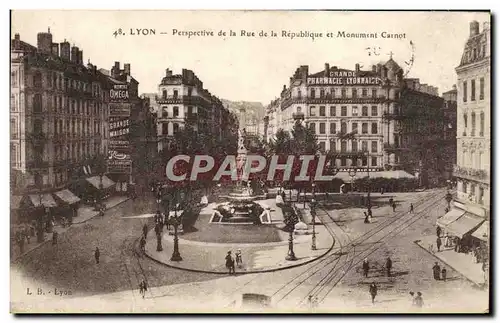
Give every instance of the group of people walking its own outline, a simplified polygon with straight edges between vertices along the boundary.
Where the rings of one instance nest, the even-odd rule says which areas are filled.
[[[235,262],[238,267],[238,268],[242,268],[242,254],[240,249],[238,249],[233,258],[232,251],[228,251],[227,256],[226,254],[225,261],[226,267],[229,271],[229,274],[235,274]]]
[[[389,257],[387,257],[385,261],[385,265],[384,268],[388,277],[392,276],[391,275],[392,265],[393,267],[392,259]],[[370,270],[370,266],[369,262],[367,258],[365,258],[362,265],[363,275],[366,278],[368,278],[369,270]]]

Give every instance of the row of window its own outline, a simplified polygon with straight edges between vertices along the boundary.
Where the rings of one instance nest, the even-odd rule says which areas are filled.
[[[373,167],[377,167],[378,165],[378,158],[376,157],[371,157],[370,160],[371,162],[369,166],[368,163],[368,158],[364,157],[356,159],[346,158],[347,157],[342,157],[335,160],[336,167],[337,166],[351,167],[353,166],[362,167],[366,167],[368,166]],[[320,142],[320,148],[324,149],[325,142]]]
[[[98,111],[102,111],[102,103],[95,103],[89,100],[81,100],[69,99],[68,97],[58,96],[52,96],[50,100],[52,105],[54,113],[63,113],[77,115],[98,115]],[[43,108],[43,102],[41,94],[38,93],[33,95],[33,113],[41,113],[45,112]]]
[[[470,100],[472,101],[476,101],[476,79],[472,79],[471,81],[470,79]],[[485,81],[484,77],[483,77],[479,79],[479,100],[484,100],[485,82]],[[463,90],[463,102],[467,102],[468,98],[468,82],[464,81],[462,86]]]
[[[339,92],[339,88],[309,88],[309,98],[335,98]],[[350,88],[350,92],[349,94],[351,98],[357,98],[359,97],[364,98],[368,98],[370,95],[373,99],[377,97],[377,89],[371,89],[371,91],[367,88],[358,89],[356,88]],[[340,90],[340,98],[348,98],[348,88],[342,87]],[[298,89],[297,94],[297,98],[302,99],[302,93],[300,89]]]
[[[167,89],[163,89],[162,93],[162,97],[163,99],[167,99],[169,94]],[[173,99],[177,99],[179,95],[178,90],[174,89],[172,92],[172,97]],[[187,96],[190,97],[192,96],[192,88],[188,88],[188,91]]]
[[[485,195],[484,192],[484,188],[473,183],[468,184],[467,182],[462,182],[462,188],[461,192],[465,194],[469,194],[470,195],[466,198],[471,200],[473,200],[472,201],[480,204],[484,204],[484,199]]]
[[[361,134],[368,134],[369,127],[369,123],[361,123]],[[332,122],[330,125],[329,134],[337,134],[337,123]],[[326,134],[326,123],[320,121],[319,126],[319,134]],[[340,133],[348,133],[347,123],[341,121],[340,128]],[[355,133],[359,133],[358,126],[358,122],[351,122],[351,132]],[[375,123],[371,123],[371,134],[378,134],[378,124],[374,122]],[[310,121],[309,128],[315,133],[317,134],[316,123]]]
[[[470,136],[476,136],[476,114],[477,113],[473,112],[471,113]],[[485,126],[485,117],[484,112],[481,112],[480,115],[479,133],[478,135],[482,137],[484,136]],[[468,136],[467,129],[469,127],[468,122],[468,114],[464,112],[463,117],[464,125],[464,129],[462,135],[463,136]]]
[[[349,148],[348,145],[348,141],[342,140],[340,143],[340,152],[368,152],[368,141],[361,141],[353,140],[349,141]],[[337,146],[337,142],[335,140],[331,140],[330,143],[329,151],[338,152]],[[378,141],[371,141],[371,152],[378,153]],[[322,151],[326,151],[326,142],[320,140],[320,147],[323,147]]]
[[[88,83],[78,80],[68,78],[61,75],[55,72],[48,72],[46,75],[46,83],[49,88],[64,90],[73,89],[73,90],[89,92],[92,90],[93,95],[96,96],[102,95],[99,84],[92,84]],[[41,72],[38,71],[33,74],[33,86],[37,88],[43,88],[43,77]],[[11,77],[14,78],[14,76]]]
[[[357,106],[351,106],[351,112],[350,116],[369,116],[369,107],[364,105],[361,109],[361,114],[359,114],[359,110]],[[329,116],[333,117],[337,115],[337,106],[329,106]],[[340,106],[340,116],[348,116],[348,106]],[[309,106],[309,116],[314,117],[312,116],[317,116],[317,111],[316,106]],[[319,116],[326,116],[326,106],[319,106]],[[371,116],[378,116],[378,106],[371,106]],[[299,105],[296,109],[297,113],[302,113],[302,109]]]
[[[82,135],[86,136],[93,135],[100,133],[100,126],[99,122],[95,121],[92,123],[88,120],[83,120],[80,122],[78,122],[74,119],[65,121],[61,120],[56,120],[54,123],[54,136],[60,135],[65,133]],[[43,134],[43,120],[39,119],[35,119],[33,123],[33,134]],[[17,121],[15,118],[11,118],[11,128],[17,139],[18,127]]]
[[[166,136],[169,135],[173,135],[177,133],[179,131],[180,127],[178,123],[173,123],[173,132],[171,133],[169,133],[169,130],[168,123],[162,123],[162,135]]]
[[[461,155],[461,166],[468,167],[474,169],[485,169],[489,166],[489,162],[484,158],[486,158],[485,154],[481,151],[476,152],[474,151],[463,151]]]

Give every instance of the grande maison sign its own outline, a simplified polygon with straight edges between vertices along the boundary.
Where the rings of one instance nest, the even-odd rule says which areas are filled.
[[[310,85],[377,85],[381,84],[381,79],[377,77],[361,77],[357,76],[356,72],[352,71],[331,71],[329,77],[311,77],[307,79],[307,84]]]

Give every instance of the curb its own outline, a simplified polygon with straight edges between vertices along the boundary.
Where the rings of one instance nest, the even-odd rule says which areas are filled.
[[[336,240],[334,236],[330,235],[334,239],[331,245],[325,252],[314,258],[304,262],[303,263],[293,264],[289,266],[269,269],[257,270],[242,272],[238,272],[234,274],[235,276],[242,275],[260,273],[264,273],[275,272],[287,269],[291,269],[311,263],[320,259],[326,255],[333,250]],[[207,273],[217,275],[230,275],[226,272],[212,271],[206,270],[187,268],[185,268],[165,263],[156,259],[151,256],[146,252],[143,252],[145,256],[157,263],[168,267],[191,272],[203,273]]]
[[[48,239],[33,248],[18,256],[9,262],[14,263],[26,256],[35,250],[39,249],[39,248],[48,243],[52,241],[51,239]],[[72,225],[85,223],[86,222],[92,219],[99,214],[98,213],[97,211],[96,214],[92,216],[87,219],[80,222],[73,222]],[[111,209],[131,199],[129,198],[126,199],[118,203],[112,207],[105,209],[107,210]]]
[[[483,287],[484,284],[480,284],[474,281],[458,270],[453,266],[446,262],[440,258],[436,256],[432,253],[426,248],[419,244],[420,240],[415,240],[414,243],[418,246],[423,249],[441,262],[445,264],[451,268],[458,273],[467,280],[475,285],[480,288],[484,288]]]

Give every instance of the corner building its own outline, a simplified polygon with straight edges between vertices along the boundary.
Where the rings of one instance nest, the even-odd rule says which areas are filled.
[[[297,119],[304,122],[317,134],[320,150],[332,153],[336,156],[336,166],[340,170],[339,177],[344,178],[342,173],[356,168],[359,173],[366,172],[368,167],[370,172],[403,170],[417,176],[426,185],[430,174],[436,166],[431,157],[433,146],[442,136],[443,108],[443,99],[437,96],[437,88],[420,83],[418,79],[405,79],[401,68],[392,58],[384,64],[373,65],[371,70],[361,70],[357,63],[354,70],[343,69],[326,64],[323,71],[310,74],[308,66],[300,66],[290,79],[289,87],[284,86],[278,102],[274,101],[267,107],[266,132],[269,141],[279,128],[291,130]]]

